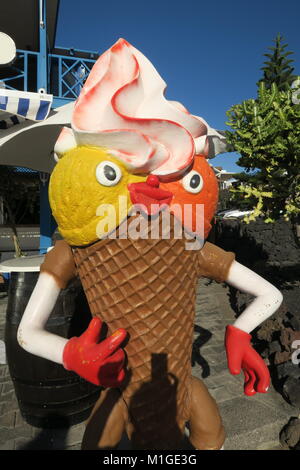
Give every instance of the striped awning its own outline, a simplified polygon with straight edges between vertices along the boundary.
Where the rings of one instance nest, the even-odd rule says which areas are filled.
[[[36,171],[50,173],[55,165],[53,154],[54,146],[63,126],[70,126],[74,103],[73,101],[63,106],[55,109],[51,109],[48,117],[41,122],[36,122],[16,116],[0,110],[0,120],[4,120],[7,126],[0,128],[0,165],[18,166],[30,168]],[[12,120],[17,124],[16,118],[20,121],[18,125],[9,125],[8,120]]]
[[[53,99],[53,96],[45,93],[36,93],[13,90],[9,90],[5,88],[0,88],[0,111],[8,113],[13,116],[21,117],[20,121],[15,120],[17,125],[22,119],[27,119],[39,122],[46,119],[50,111]],[[11,116],[4,117],[0,115],[0,120],[11,120]]]

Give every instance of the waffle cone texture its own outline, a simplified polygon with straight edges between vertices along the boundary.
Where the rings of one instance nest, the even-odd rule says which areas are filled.
[[[127,356],[127,380],[121,391],[128,413],[127,433],[138,448],[151,449],[168,449],[175,448],[183,434],[185,424],[190,418],[191,386],[191,357],[194,328],[194,317],[196,282],[201,275],[221,281],[225,280],[234,255],[226,252],[208,243],[200,250],[186,250],[186,238],[174,238],[171,230],[170,239],[103,239],[89,246],[72,248],[73,258],[93,316],[99,316],[107,325],[109,334],[120,328],[125,328],[129,336],[125,349]],[[61,278],[61,274],[49,268],[49,263],[45,262],[41,269],[50,272],[57,278]]]

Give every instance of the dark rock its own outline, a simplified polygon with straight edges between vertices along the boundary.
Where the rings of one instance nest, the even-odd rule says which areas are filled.
[[[286,378],[290,376],[296,378],[296,379],[300,377],[300,370],[298,366],[294,364],[290,361],[287,362],[283,363],[282,363],[277,366],[277,373],[279,378],[281,379]]]
[[[276,352],[274,359],[274,364],[280,364],[285,363],[291,359],[291,352],[287,351],[283,351],[281,352]]]
[[[294,331],[290,328],[285,328],[285,329],[281,331],[280,340],[281,344],[284,346],[287,351],[291,351],[292,349],[292,345],[294,342],[295,341],[300,340],[300,331]]]
[[[283,393],[284,395],[291,404],[296,407],[300,407],[300,371],[299,374],[298,378],[295,378],[291,376],[288,377],[283,386]],[[295,369],[297,368],[294,365]]]
[[[274,341],[270,343],[269,348],[269,353],[270,355],[274,353],[282,351],[281,350],[281,346],[279,342],[278,341]]]
[[[262,324],[257,332],[257,338],[268,342],[272,342],[277,332],[278,339],[281,332],[285,328],[284,324],[286,317],[288,311],[286,305],[283,303],[278,310],[272,317],[268,319]]]
[[[300,419],[298,418],[292,417],[294,418],[291,418],[287,425],[283,428],[280,434],[280,441],[283,447],[286,448],[294,450],[300,450]]]
[[[291,325],[293,329],[299,331],[300,329],[300,316],[299,314],[299,318],[295,316],[291,316],[293,317],[289,320]]]
[[[283,351],[276,352],[274,359],[274,364],[280,364],[284,362],[286,362],[290,360],[294,349],[293,345],[295,341],[300,341],[300,331],[294,331],[290,328],[285,328],[281,330],[280,335],[279,342],[283,350]]]
[[[279,280],[286,280],[294,281],[296,277],[299,281],[300,263],[300,256],[299,243],[295,236],[293,225],[289,222],[280,219],[273,224],[266,224],[262,218],[248,224],[240,220],[227,219],[218,219],[216,225],[215,236],[216,244],[229,251],[234,251],[238,261],[252,269],[255,268],[258,273],[262,275],[267,272],[271,274],[273,278],[278,276]]]

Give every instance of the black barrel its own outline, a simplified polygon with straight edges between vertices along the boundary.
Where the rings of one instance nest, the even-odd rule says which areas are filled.
[[[12,273],[9,287],[5,334],[6,352],[10,374],[13,381],[21,413],[24,419],[30,424],[37,427],[50,428],[67,427],[81,422],[88,417],[94,404],[99,396],[101,388],[89,383],[74,373],[65,370],[63,366],[30,354],[20,347],[17,341],[17,330],[29,299],[37,281],[39,273],[33,272]],[[80,281],[75,279],[66,289],[62,290],[47,323],[46,330],[66,338],[78,336],[85,331],[91,319],[90,311]]]

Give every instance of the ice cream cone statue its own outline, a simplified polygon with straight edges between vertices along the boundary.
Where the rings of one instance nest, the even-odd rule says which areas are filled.
[[[88,422],[83,442],[83,449],[117,448],[125,430],[135,449],[181,449],[185,426],[189,422],[191,443],[197,449],[220,449],[224,444],[225,434],[216,404],[203,383],[191,375],[191,359],[196,281],[201,275],[228,283],[257,297],[234,324],[227,327],[225,344],[230,372],[234,374],[245,372],[245,393],[249,395],[267,391],[269,384],[268,369],[250,344],[250,332],[280,306],[281,293],[266,281],[234,260],[235,256],[205,241],[216,206],[218,194],[216,179],[204,156],[209,154],[207,135],[208,127],[204,120],[192,115],[180,104],[164,99],[165,84],[148,59],[122,38],[97,60],[74,108],[71,127],[63,129],[55,148],[57,164],[51,177],[49,196],[53,213],[63,237],[47,255],[37,284],[24,314],[18,333],[19,342],[28,351],[59,363],[90,381],[105,388]],[[81,280],[94,318],[86,332],[79,338],[64,339],[46,332],[44,326],[61,288],[77,275]],[[108,338],[99,341],[103,321],[108,327]]]

